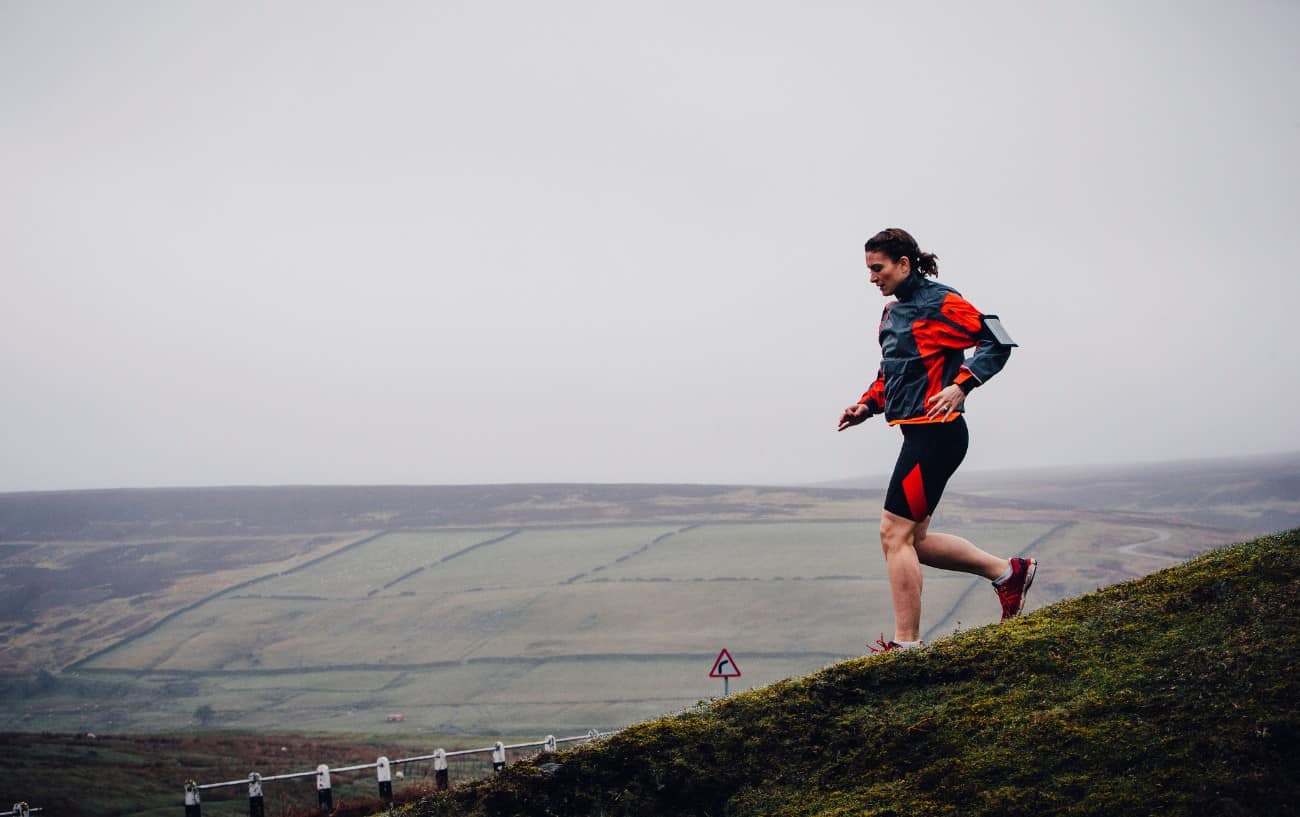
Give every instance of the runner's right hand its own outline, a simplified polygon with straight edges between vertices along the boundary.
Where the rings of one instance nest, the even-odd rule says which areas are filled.
[[[839,420],[839,424],[838,431],[842,431],[848,428],[861,423],[870,417],[872,413],[866,405],[862,404],[856,404],[845,409]]]

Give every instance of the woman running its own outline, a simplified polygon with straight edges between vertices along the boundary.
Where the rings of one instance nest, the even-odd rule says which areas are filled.
[[[927,277],[937,276],[937,256],[921,252],[915,239],[903,229],[893,228],[880,232],[865,243],[865,255],[871,283],[886,297],[896,297],[885,305],[878,333],[883,357],[875,380],[858,402],[844,410],[839,421],[840,432],[882,411],[889,425],[901,427],[904,443],[888,487],[880,530],[895,615],[895,637],[872,648],[874,652],[920,647],[921,565],[979,575],[991,580],[1001,603],[1003,621],[1020,613],[1037,566],[1036,559],[995,557],[959,536],[929,531],[930,520],[947,483],[967,453],[968,433],[963,415],[966,396],[1002,369],[1014,345],[995,315],[983,315],[954,290]],[[964,359],[963,350],[975,347],[972,357]]]

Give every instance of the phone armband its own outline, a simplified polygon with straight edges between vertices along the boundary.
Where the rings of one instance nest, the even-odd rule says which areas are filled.
[[[1011,347],[1015,347],[1019,345],[1013,341],[1001,323],[998,315],[983,315],[981,318],[985,332],[1000,346]]]

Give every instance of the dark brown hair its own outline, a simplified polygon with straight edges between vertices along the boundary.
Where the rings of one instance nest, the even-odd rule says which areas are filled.
[[[907,232],[900,228],[888,228],[878,233],[866,242],[864,250],[884,253],[893,261],[898,263],[904,256],[910,259],[912,268],[924,276],[938,276],[937,256],[931,253],[922,252],[916,240]]]

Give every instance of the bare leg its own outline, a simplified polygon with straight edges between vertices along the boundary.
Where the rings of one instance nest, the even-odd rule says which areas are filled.
[[[920,640],[920,622],[922,579],[921,566],[914,540],[918,527],[918,523],[886,511],[882,511],[880,535],[882,547],[885,556],[895,618],[894,641],[910,642]]]
[[[990,555],[966,539],[950,534],[928,532],[929,516],[916,527],[914,547],[920,562],[926,566],[978,575],[992,581],[1000,577],[1008,568],[1009,560]]]

